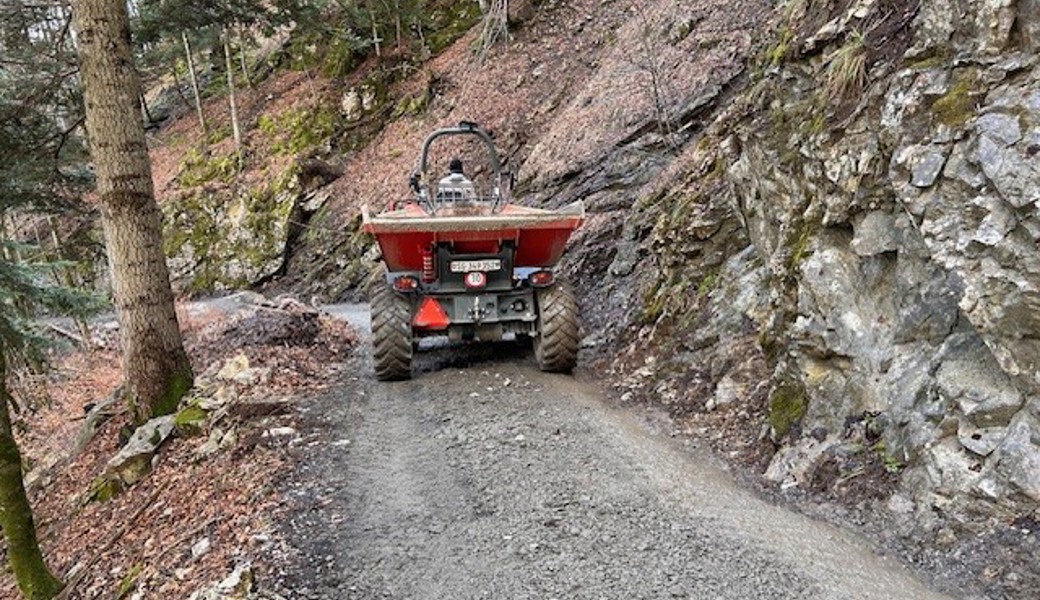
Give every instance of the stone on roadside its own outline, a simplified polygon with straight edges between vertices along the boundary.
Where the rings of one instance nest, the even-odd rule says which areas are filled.
[[[267,381],[270,377],[270,368],[251,367],[248,357],[244,354],[240,354],[227,360],[218,372],[216,376],[220,379],[244,385],[255,385]]]
[[[124,489],[135,484],[151,471],[153,457],[161,445],[175,431],[174,415],[168,415],[150,420],[136,430],[124,447],[114,456],[108,462],[102,476],[105,481],[117,484],[119,488]]]
[[[247,563],[236,566],[230,574],[218,583],[190,594],[189,600],[244,600],[250,597],[254,586],[254,577],[251,565]]]

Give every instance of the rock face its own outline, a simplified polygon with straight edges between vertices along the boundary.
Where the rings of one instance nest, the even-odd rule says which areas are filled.
[[[300,221],[302,191],[295,170],[289,169],[269,185],[233,193],[226,189],[212,186],[202,186],[163,204],[166,246],[172,278],[189,292],[236,289],[251,285],[276,273],[283,265],[288,242],[296,221]]]
[[[907,19],[905,50],[890,58],[874,57],[861,45],[869,82],[857,99],[823,98],[812,86],[840,50],[856,43],[853,28],[864,18],[881,18],[881,1],[852,5],[822,56],[796,55],[763,79],[759,110],[751,112],[731,139],[731,166],[727,169],[754,248],[769,270],[774,342],[779,347],[773,388],[790,379],[803,388],[807,401],[801,430],[840,431],[849,417],[863,414],[884,415],[886,449],[908,469],[903,478],[922,511],[975,498],[1006,508],[1034,506],[1040,499],[1040,161],[1040,70],[1035,40],[1040,23],[1035,7],[980,0],[957,3],[971,18],[957,18],[952,2],[922,3],[920,10],[890,17]],[[823,28],[803,39],[820,39]]]
[[[641,21],[619,29],[611,54],[638,56],[640,31],[682,31],[643,64],[669,82],[666,97],[643,96],[610,84],[621,61],[608,58],[554,115],[552,128],[534,141],[521,173],[535,173],[529,183],[547,203],[585,199],[592,217],[573,243],[567,268],[584,291],[590,347],[621,348],[619,357],[602,359],[620,376],[624,399],[640,395],[671,407],[676,415],[738,410],[776,444],[774,459],[765,473],[785,485],[809,486],[819,462],[864,452],[900,479],[899,510],[927,528],[935,512],[963,515],[1029,513],[1040,500],[1040,65],[1038,3],[974,0],[913,3],[865,1],[790,2],[775,13],[776,38],[755,51],[741,34],[764,20],[748,3],[728,3],[726,18],[705,10],[686,29],[663,4],[648,3]],[[685,61],[670,60],[676,50],[687,52]],[[624,109],[609,111],[627,93]]]

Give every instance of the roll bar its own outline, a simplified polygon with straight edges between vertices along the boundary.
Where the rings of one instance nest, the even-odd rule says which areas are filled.
[[[428,136],[424,142],[418,169],[425,180],[428,170],[428,160],[430,147],[434,141],[441,137],[459,135],[473,135],[482,140],[487,149],[494,177],[498,177],[501,169],[500,162],[493,141],[488,133],[481,128],[475,123],[463,120],[457,127],[443,128],[435,131]]]
[[[438,129],[429,135],[424,141],[416,170],[412,175],[410,180],[412,189],[418,194],[421,204],[426,205],[429,212],[434,212],[436,208],[430,196],[429,155],[432,143],[438,139],[443,137],[463,135],[473,135],[482,141],[487,149],[488,157],[492,171],[492,182],[496,194],[495,205],[496,210],[501,202],[502,174],[501,163],[490,134],[475,123],[468,121],[461,121],[458,126]]]

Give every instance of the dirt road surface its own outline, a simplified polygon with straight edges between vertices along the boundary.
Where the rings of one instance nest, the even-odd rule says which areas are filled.
[[[878,557],[853,535],[770,504],[736,485],[706,454],[671,436],[667,421],[651,413],[613,408],[587,371],[572,377],[539,373],[529,352],[510,343],[491,346],[437,347],[421,352],[415,380],[397,383],[376,383],[366,349],[355,378],[305,407],[301,465],[287,492],[295,509],[285,534],[300,554],[275,578],[283,594],[293,598],[462,600],[467,599],[783,599],[790,598],[921,599],[940,598],[893,559]],[[330,310],[366,328],[366,306],[339,306]]]

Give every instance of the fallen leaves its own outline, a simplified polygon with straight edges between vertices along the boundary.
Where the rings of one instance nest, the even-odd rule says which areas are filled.
[[[47,379],[46,398],[18,416],[20,442],[28,463],[48,472],[31,492],[39,536],[51,568],[69,584],[66,598],[186,598],[199,588],[222,579],[272,541],[279,500],[274,490],[291,462],[288,451],[296,436],[295,397],[337,385],[344,363],[357,345],[358,336],[347,324],[289,297],[272,301],[256,295],[248,302],[234,304],[211,301],[180,306],[181,322],[189,327],[184,339],[200,382],[212,381],[229,361],[245,359],[247,367],[269,375],[219,381],[231,401],[218,423],[207,422],[195,437],[175,436],[155,455],[152,472],[131,488],[106,502],[86,502],[89,486],[130,430],[126,408],[118,403],[80,454],[70,456],[88,407],[109,395],[122,379],[117,348],[118,327],[103,323],[95,327],[95,338],[101,347],[54,357],[54,369]],[[6,573],[0,579],[0,597],[16,597],[13,579]]]

